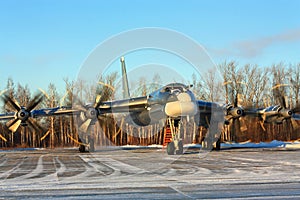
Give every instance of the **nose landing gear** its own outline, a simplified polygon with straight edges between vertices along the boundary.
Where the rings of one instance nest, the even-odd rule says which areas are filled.
[[[183,142],[181,138],[180,137],[180,121],[178,120],[170,119],[170,118],[167,120],[166,129],[170,129],[171,135],[172,135],[171,140],[167,145],[167,154],[170,155],[175,155],[173,154],[179,155],[183,154]]]

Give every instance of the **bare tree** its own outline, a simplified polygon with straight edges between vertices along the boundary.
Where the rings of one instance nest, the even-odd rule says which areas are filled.
[[[199,99],[204,99],[202,100],[206,99],[206,97],[205,93],[203,89],[203,84],[204,86],[203,79],[199,77],[197,77],[197,76],[194,72],[192,75],[193,90],[193,94],[194,93],[196,98]]]
[[[222,92],[223,91],[221,87],[222,86],[222,82],[216,77],[217,75],[215,70],[209,70],[205,76],[205,77],[203,81],[204,82],[203,85],[205,89],[207,96],[206,100],[214,102],[215,101],[219,101],[223,95]]]
[[[299,63],[293,67],[291,65],[289,69],[290,76],[290,80],[292,91],[292,95],[295,99],[295,106],[298,106],[299,104],[300,85],[300,63]]]
[[[54,84],[50,83],[48,87],[47,95],[48,93],[48,95],[45,102],[45,106],[51,108],[56,107],[59,105],[59,101],[58,94],[56,90],[56,88]],[[56,119],[54,116],[50,116],[47,120],[49,124],[50,138],[50,147],[53,148],[56,146],[59,141],[54,138],[56,138],[55,133],[56,133],[55,129],[55,125]]]

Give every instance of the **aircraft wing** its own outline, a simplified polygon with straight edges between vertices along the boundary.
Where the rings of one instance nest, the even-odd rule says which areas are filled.
[[[300,114],[293,114],[292,117],[294,120],[300,120]]]
[[[16,118],[15,117],[15,113],[13,112],[10,113],[0,114],[0,120],[8,120]]]
[[[31,111],[31,117],[35,118],[39,117],[50,116],[64,115],[68,115],[79,114],[80,112],[80,110],[68,108],[66,107],[55,107],[57,108],[53,108],[39,109]],[[0,121],[3,120],[8,120],[15,119],[16,112],[10,112],[10,113],[0,114]]]
[[[34,110],[31,113],[32,117],[36,118],[37,117],[51,116],[68,115],[79,114],[80,112],[80,110],[71,108],[72,107],[58,107],[54,108],[49,108]]]
[[[132,98],[124,100],[119,100],[107,102],[102,102],[98,108],[99,114],[113,113],[132,112],[139,112],[143,111],[148,108],[147,107],[148,103],[148,98],[149,97],[146,96],[142,97]],[[79,115],[80,113],[84,111],[84,109],[79,107],[79,108],[67,106],[63,106],[61,107],[49,108],[32,110],[31,113],[31,117],[35,118],[40,117],[52,116],[69,115]],[[16,113],[14,112],[9,112],[11,113],[0,114],[0,120],[7,120],[14,119]]]
[[[257,109],[245,109],[245,115],[253,117],[258,117],[264,114],[264,108],[259,108]]]
[[[112,113],[133,112],[137,112],[142,111],[146,109],[148,104],[148,96],[143,96],[145,97],[129,98],[131,99],[102,102],[97,109],[98,109],[100,116],[101,114]],[[63,106],[63,107],[50,108],[35,110],[34,109],[31,113],[33,117],[53,116],[66,115],[77,115],[84,111],[88,109],[88,107],[86,108],[81,107],[83,106],[77,108],[76,106],[72,107],[67,107]]]

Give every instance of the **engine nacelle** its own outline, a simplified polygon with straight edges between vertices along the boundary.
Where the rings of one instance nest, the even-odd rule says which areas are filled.
[[[164,111],[164,107],[160,105],[155,105],[157,106],[153,106],[150,108],[141,112],[131,112],[129,116],[130,116],[132,122],[133,121],[136,125],[141,126],[145,126],[153,124],[158,123],[162,120],[166,119],[167,117]]]
[[[279,111],[280,115],[285,118],[290,118],[292,116],[293,112],[292,110],[284,109],[283,109]]]
[[[130,113],[130,115],[129,115],[131,119],[136,125],[141,126],[146,126],[150,124],[151,123],[151,119],[149,113],[149,111],[145,111],[141,112],[138,113],[136,112]]]
[[[244,114],[244,110],[240,107],[234,107],[231,105],[226,107],[227,111],[227,115],[231,115],[233,118],[237,118],[243,116]]]

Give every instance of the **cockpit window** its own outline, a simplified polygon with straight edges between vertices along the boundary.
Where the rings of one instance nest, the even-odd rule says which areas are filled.
[[[162,88],[161,92],[176,92],[174,91],[182,92],[186,91],[188,87],[186,85],[178,83],[171,83],[173,84],[169,84]]]

